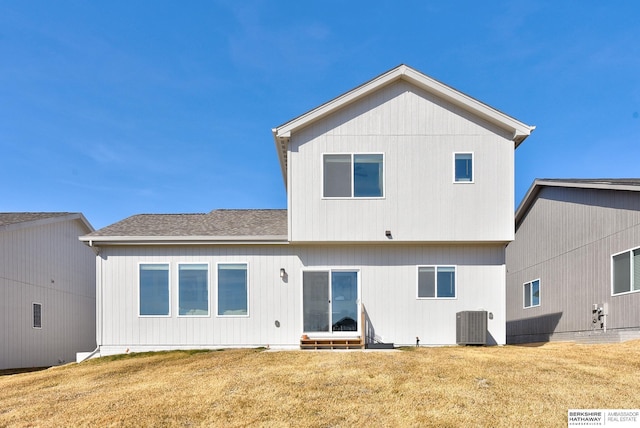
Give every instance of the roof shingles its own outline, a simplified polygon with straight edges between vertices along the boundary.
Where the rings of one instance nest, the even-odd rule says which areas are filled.
[[[0,213],[0,226],[5,226],[13,224],[23,223],[32,221],[48,219],[51,218],[64,216],[72,214],[68,212],[7,212],[3,213]]]
[[[287,210],[265,209],[254,209],[242,210],[220,209],[209,213],[187,214],[145,214],[135,215],[90,234],[86,237],[230,237],[287,236]]]

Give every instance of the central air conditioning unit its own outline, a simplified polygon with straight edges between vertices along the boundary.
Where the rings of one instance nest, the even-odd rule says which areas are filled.
[[[486,345],[487,339],[487,311],[464,311],[456,313],[456,343],[459,345]]]

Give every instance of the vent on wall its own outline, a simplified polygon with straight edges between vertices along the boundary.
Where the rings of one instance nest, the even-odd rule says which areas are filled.
[[[456,314],[456,343],[459,345],[486,345],[487,337],[487,311],[463,311]]]

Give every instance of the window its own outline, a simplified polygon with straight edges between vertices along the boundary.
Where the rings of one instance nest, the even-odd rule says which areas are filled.
[[[248,316],[248,291],[247,264],[220,264],[217,266],[218,276],[217,287],[218,303],[217,316]]]
[[[526,283],[523,285],[524,289],[524,308],[535,307],[540,305],[540,280],[539,279]]]
[[[636,291],[640,291],[640,247],[612,256],[612,295],[632,292]]]
[[[324,333],[337,332],[358,332],[360,322],[358,270],[338,270],[329,269],[320,271],[303,271],[303,326],[304,332],[315,333],[320,332]]]
[[[456,284],[455,282],[456,270],[455,266],[418,266],[418,298],[422,298],[426,299],[433,298],[456,298]]]
[[[32,304],[33,310],[33,328],[38,328],[38,329],[42,328],[42,305],[38,303],[34,303]]]
[[[323,196],[331,198],[368,198],[383,197],[383,163],[383,154],[324,154],[323,159]]]
[[[454,182],[469,183],[473,183],[473,153],[454,153]]]
[[[208,267],[208,264],[180,264],[178,268],[179,276],[178,281],[179,291],[178,301],[179,299],[179,310],[178,314],[181,316],[205,316],[209,315]]]
[[[169,264],[139,264],[139,312],[140,316],[170,316]]]

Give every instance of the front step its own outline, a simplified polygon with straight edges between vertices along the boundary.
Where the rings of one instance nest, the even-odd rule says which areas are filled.
[[[302,337],[300,341],[300,349],[310,349],[314,350],[323,349],[364,349],[364,341],[360,338],[306,338]]]

